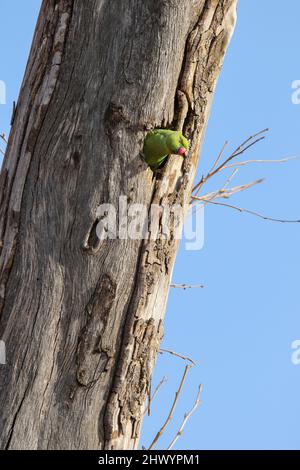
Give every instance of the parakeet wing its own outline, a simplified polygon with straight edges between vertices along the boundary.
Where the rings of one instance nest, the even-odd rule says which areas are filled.
[[[148,133],[145,139],[143,152],[144,154],[145,160],[149,165],[152,168],[158,167],[163,161],[169,153],[169,148],[168,150],[166,139],[171,131],[163,130],[155,130]]]

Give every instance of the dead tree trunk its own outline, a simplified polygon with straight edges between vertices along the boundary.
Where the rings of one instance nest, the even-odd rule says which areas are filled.
[[[119,0],[44,0],[42,6],[22,87],[1,175],[1,279],[0,286],[1,304],[0,337],[7,345],[7,366],[0,366],[0,448],[5,449],[136,449],[140,432],[141,417],[162,332],[162,325],[171,275],[178,245],[172,234],[167,239],[147,240],[120,239],[99,241],[95,234],[98,205],[108,202],[118,207],[119,196],[125,195],[130,203],[142,203],[149,209],[152,202],[181,204],[189,197],[213,94],[225,52],[235,24],[237,0]],[[171,156],[159,180],[139,157],[147,127],[166,127],[182,129],[191,142],[190,159],[184,164],[181,158]]]

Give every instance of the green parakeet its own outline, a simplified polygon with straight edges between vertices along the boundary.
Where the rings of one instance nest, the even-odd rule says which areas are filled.
[[[163,129],[158,129],[149,132],[145,137],[143,152],[145,160],[151,168],[153,170],[158,169],[165,159],[171,154],[177,154],[186,157],[189,149],[189,142],[180,131],[176,131]]]

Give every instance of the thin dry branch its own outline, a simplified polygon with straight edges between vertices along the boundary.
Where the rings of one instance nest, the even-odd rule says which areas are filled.
[[[229,157],[221,164],[211,173],[208,175],[207,179],[212,177],[216,174],[218,173],[225,168],[228,163],[238,156],[242,154],[247,150],[259,142],[265,139],[265,137],[260,137],[253,142],[248,145],[243,149],[241,149],[238,153],[234,153]]]
[[[179,358],[185,361],[187,361],[194,365],[196,365],[196,362],[192,359],[186,356],[181,355],[174,351],[167,349],[163,349],[161,348],[159,352],[161,354],[167,353],[174,356]]]
[[[256,139],[256,141],[251,144],[250,143],[251,147],[255,142],[256,144],[257,140],[256,138],[263,134],[264,134],[270,130],[271,129],[267,128],[260,131],[249,137],[233,152],[232,156],[233,158],[238,155],[239,155],[242,150],[245,151],[245,149],[249,148],[249,146],[247,144],[251,142],[252,140]],[[262,137],[260,137],[259,140],[263,139],[266,137],[264,136]],[[246,146],[248,147],[245,147]]]
[[[5,144],[6,146],[8,142],[5,134],[3,132],[1,135],[0,133],[0,138]],[[5,155],[5,151],[1,148],[0,147],[0,152],[3,156]]]
[[[184,289],[182,290],[191,289],[200,288],[204,288],[204,285],[196,285],[180,284],[171,284],[170,286],[171,288]]]
[[[269,131],[269,129],[265,129],[246,139],[240,146],[235,149],[233,153],[220,164],[219,163],[227,145],[227,141],[223,146],[220,153],[217,158],[212,167],[206,176],[203,175],[201,179],[193,189],[191,199],[191,206],[194,202],[201,207],[211,204],[228,207],[237,211],[250,214],[265,220],[282,223],[299,223],[300,221],[298,220],[279,219],[266,216],[258,212],[250,210],[226,203],[217,202],[216,199],[228,199],[235,194],[242,192],[264,181],[262,178],[243,185],[228,188],[229,184],[237,173],[239,167],[242,167],[252,163],[285,163],[289,161],[299,159],[300,156],[289,157],[277,160],[247,160],[240,162],[231,163],[233,159],[237,158],[247,150],[265,138],[264,134]],[[233,173],[219,190],[208,193],[202,196],[198,195],[206,181],[222,171],[230,169],[234,169]]]
[[[227,207],[235,210],[241,213],[244,212],[255,216],[264,220],[266,220],[274,222],[285,223],[300,223],[300,220],[279,219],[266,216],[259,213],[255,211],[250,210],[233,205],[225,203],[218,202],[210,200],[211,201],[206,201],[206,203]]]
[[[167,450],[171,450],[172,449],[179,438],[183,433],[185,427],[190,418],[201,404],[201,396],[203,389],[202,383],[201,385],[200,383],[198,390],[197,396],[193,406],[190,411],[185,414],[181,425],[177,433],[172,441],[168,447]]]
[[[157,433],[153,440],[148,449],[149,450],[153,449],[157,442],[161,437],[165,431],[171,420],[173,416],[178,400],[180,395],[188,373],[189,371],[193,366],[193,365],[188,364],[190,365],[186,365],[180,384],[178,390],[176,391],[174,400],[171,408],[166,420],[161,428]]]
[[[0,139],[2,139],[6,145],[8,142],[6,136],[3,132],[1,135],[0,133]]]
[[[192,200],[197,201],[209,202],[216,199],[221,198],[227,199],[231,197],[233,195],[244,191],[256,185],[260,184],[266,180],[263,179],[259,179],[249,183],[238,186],[236,186],[226,190],[224,187],[221,189],[217,191],[209,193],[200,197],[195,196],[191,196]]]
[[[201,192],[202,187],[206,180],[208,175],[211,174],[218,164],[221,159],[228,144],[228,141],[226,141],[223,145],[219,154],[213,165],[209,171],[207,176],[205,178],[204,175],[203,175],[199,183],[193,188],[192,192],[196,191],[195,195],[199,194],[200,190]]]
[[[255,145],[259,142],[265,139],[265,136],[261,135],[269,131],[269,129],[265,129],[261,131],[246,139],[240,146],[235,149],[233,153],[220,164],[218,164],[222,156],[227,145],[227,141],[223,146],[221,151],[211,170],[208,172],[206,176],[203,175],[199,182],[195,186],[192,191],[193,193],[197,190],[197,195],[207,181],[218,173],[222,171],[226,168],[228,168],[228,163],[242,154]]]
[[[224,163],[225,166],[229,161],[230,161],[239,156],[245,152],[250,148],[255,145],[261,141],[265,139],[265,136],[261,136],[263,137],[259,137],[252,142],[247,145],[243,148],[241,145],[240,150],[236,150]],[[257,134],[258,135],[264,132],[268,132],[269,130],[270,129],[266,129]],[[253,136],[249,141],[250,140],[256,136]]]
[[[148,403],[144,410],[143,415],[145,416],[147,413],[149,417],[151,414],[151,406],[157,395],[160,389],[163,385],[163,384],[167,382],[167,378],[164,376],[158,384],[153,394],[148,401]]]
[[[211,168],[208,173],[209,174],[216,168],[224,153],[227,146],[228,146],[229,142],[227,141],[226,140],[222,147],[220,152],[216,160]]]
[[[229,177],[228,177],[223,186],[222,189],[225,190],[234,178],[238,172],[240,170],[236,169],[235,169]]]
[[[233,163],[224,167],[224,170],[227,169],[239,167],[247,165],[253,163],[257,163],[261,164],[270,163],[274,164],[279,163],[277,164],[285,163],[291,161],[300,159],[300,156],[292,156],[294,157],[289,157],[281,159],[276,160],[278,159],[267,160],[263,159],[259,160],[260,159],[249,160]]]

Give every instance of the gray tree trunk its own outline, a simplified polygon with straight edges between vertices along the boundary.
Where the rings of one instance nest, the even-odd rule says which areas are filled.
[[[0,295],[1,299],[0,335],[7,348],[7,366],[0,366],[0,449],[135,449],[139,439],[142,414],[163,329],[163,320],[171,275],[179,242],[171,236],[165,239],[132,240],[128,239],[99,241],[95,234],[98,204],[111,203],[118,207],[119,196],[125,195],[130,203],[142,203],[149,209],[151,203],[181,204],[189,198],[211,102],[225,52],[235,25],[237,0],[87,0],[44,0],[42,6],[18,102],[0,181],[1,218],[0,223],[1,249]],[[180,157],[170,157],[161,177],[155,177],[139,156],[146,129],[159,127],[182,129],[191,142],[190,158],[185,164]]]

